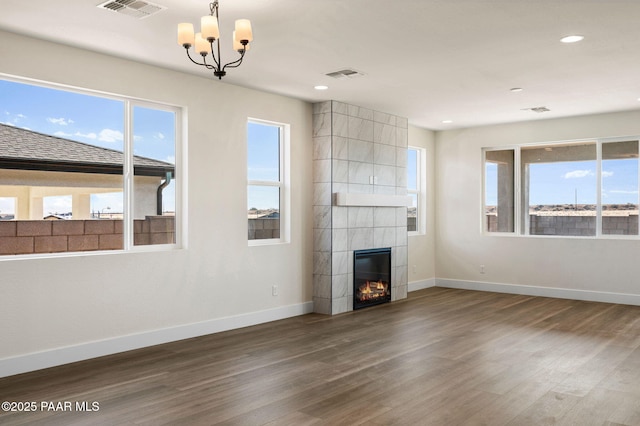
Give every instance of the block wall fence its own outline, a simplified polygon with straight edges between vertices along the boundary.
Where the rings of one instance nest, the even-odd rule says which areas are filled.
[[[123,220],[101,219],[99,220],[34,220],[0,221],[0,255],[38,254],[49,253],[94,251],[101,250],[121,250],[123,246]],[[134,245],[170,244],[175,243],[175,219],[171,216],[148,216],[144,219],[134,221]]]

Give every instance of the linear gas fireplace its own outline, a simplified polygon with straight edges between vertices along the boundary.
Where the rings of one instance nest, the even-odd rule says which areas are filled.
[[[358,250],[354,251],[354,278],[353,282],[354,290],[353,310],[391,301],[391,248],[380,248],[378,249]]]

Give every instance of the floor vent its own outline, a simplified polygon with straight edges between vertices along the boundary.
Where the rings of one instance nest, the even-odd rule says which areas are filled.
[[[139,19],[143,19],[156,13],[166,9],[166,7],[150,3],[150,2],[139,0],[109,0],[109,1],[102,3],[97,6],[99,8],[113,11]]]
[[[365,74],[359,71],[358,71],[351,69],[342,69],[342,70],[331,72],[326,74],[327,76],[338,79],[347,78],[355,78],[364,76]]]

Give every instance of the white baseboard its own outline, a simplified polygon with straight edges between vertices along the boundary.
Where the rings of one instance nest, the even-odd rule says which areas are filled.
[[[196,323],[130,335],[99,341],[28,354],[0,360],[0,377],[4,377],[108,355],[180,340],[231,330],[306,314],[313,312],[313,301],[294,305]]]
[[[410,292],[424,289],[436,286],[436,280],[437,279],[433,278],[432,279],[422,280],[410,282],[408,284],[408,291]]]
[[[441,287],[503,293],[557,298],[599,302],[632,305],[636,305],[640,306],[640,295],[636,294],[615,293],[607,292],[583,290],[533,286],[482,282],[436,278],[435,285]]]

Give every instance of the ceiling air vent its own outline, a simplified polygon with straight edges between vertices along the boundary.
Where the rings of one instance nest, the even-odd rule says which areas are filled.
[[[525,108],[521,110],[523,110],[527,111],[528,110],[538,113],[541,113],[550,111],[551,110],[544,106],[541,106],[539,107]]]
[[[150,2],[139,0],[111,0],[100,4],[96,7],[103,9],[109,10],[133,17],[138,19],[142,19],[152,15],[162,10],[166,9],[166,7],[150,3]]]
[[[365,74],[361,72],[351,69],[343,69],[338,71],[327,73],[326,75],[337,79],[348,78],[355,78],[364,76]]]

